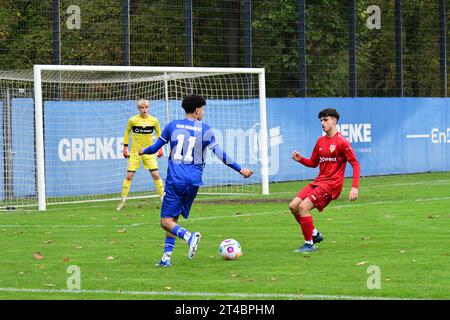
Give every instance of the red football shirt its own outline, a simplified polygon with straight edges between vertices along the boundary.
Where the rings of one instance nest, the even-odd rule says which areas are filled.
[[[337,199],[341,193],[344,181],[346,163],[349,162],[353,168],[353,180],[352,187],[358,188],[360,175],[360,165],[350,144],[347,140],[341,133],[337,132],[333,137],[323,136],[318,139],[315,146],[310,159],[302,157],[299,162],[308,167],[315,167],[320,166],[319,174],[310,185],[319,186],[331,194],[332,199]]]

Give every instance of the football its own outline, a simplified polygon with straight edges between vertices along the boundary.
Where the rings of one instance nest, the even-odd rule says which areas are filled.
[[[219,254],[226,260],[236,260],[242,255],[242,251],[241,246],[239,242],[233,239],[227,239],[223,241],[222,241],[220,245],[219,246]]]

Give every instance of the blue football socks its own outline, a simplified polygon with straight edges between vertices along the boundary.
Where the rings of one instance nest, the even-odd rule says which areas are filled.
[[[173,228],[172,233],[173,234],[187,241],[188,241],[191,235],[191,232],[190,232],[184,228],[179,226],[180,225],[177,225]]]

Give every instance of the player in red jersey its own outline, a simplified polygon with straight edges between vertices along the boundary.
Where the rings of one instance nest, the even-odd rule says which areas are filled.
[[[300,153],[295,150],[292,154],[292,159],[308,167],[316,168],[319,164],[320,171],[318,176],[307,186],[298,192],[297,196],[290,202],[289,207],[290,210],[301,227],[305,242],[300,248],[295,250],[295,252],[309,252],[317,249],[314,244],[323,240],[323,237],[314,226],[311,214],[311,209],[316,208],[320,212],[333,200],[338,199],[343,187],[346,163],[349,162],[353,168],[353,181],[351,190],[349,196],[349,201],[355,201],[358,197],[358,189],[360,174],[360,165],[350,144],[342,134],[337,131],[337,123],[339,119],[339,113],[334,109],[328,108],[319,112],[318,117],[321,123],[322,129],[326,134],[318,139],[312,153],[311,158],[303,158]]]

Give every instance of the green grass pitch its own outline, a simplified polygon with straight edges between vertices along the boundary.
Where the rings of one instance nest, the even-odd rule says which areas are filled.
[[[324,234],[325,240],[318,245],[319,250],[310,254],[292,253],[302,242],[301,229],[288,210],[288,202],[307,181],[270,184],[271,196],[199,196],[194,204],[189,220],[179,219],[188,230],[201,232],[203,236],[196,259],[188,260],[186,243],[178,239],[172,259],[173,267],[164,269],[153,267],[162,255],[164,234],[159,225],[160,203],[156,198],[130,201],[122,212],[115,211],[116,202],[104,202],[79,205],[50,206],[47,212],[0,212],[0,299],[284,299],[362,299],[367,298],[450,299],[450,173],[436,173],[362,178],[358,201],[351,203],[347,199],[351,182],[347,178],[340,199],[333,201],[321,214],[314,210],[313,217],[316,227]],[[238,261],[223,261],[218,253],[218,246],[225,238],[235,238],[241,243],[244,254]],[[78,266],[80,271],[81,291],[68,291],[67,284],[69,266]],[[36,260],[37,251],[44,258]]]

